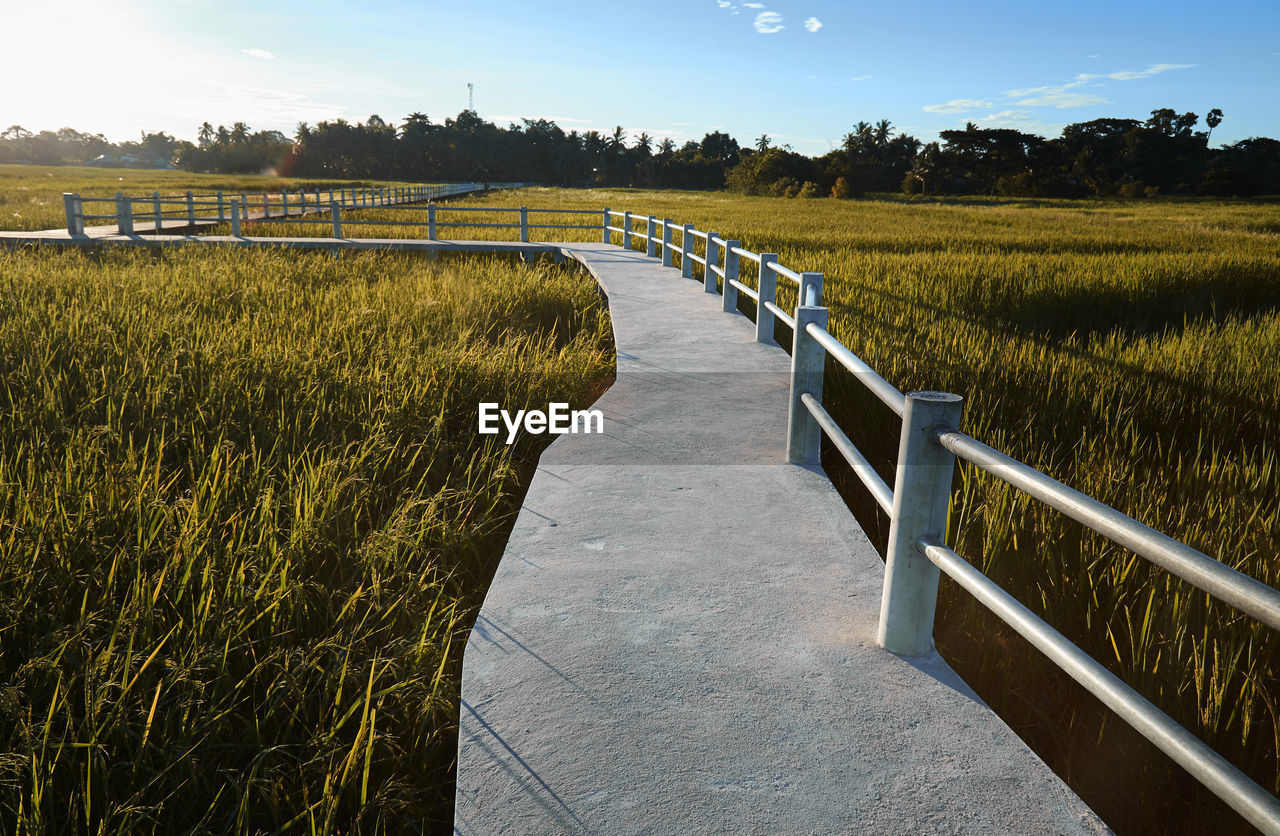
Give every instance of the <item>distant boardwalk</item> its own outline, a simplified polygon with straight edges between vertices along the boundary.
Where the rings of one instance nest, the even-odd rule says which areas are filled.
[[[606,416],[606,434],[563,436],[544,454],[464,655],[456,820],[457,833],[1097,833],[1107,828],[935,655],[906,661],[875,644],[884,565],[821,470],[785,464],[789,360],[781,349],[756,343],[750,321],[722,313],[720,299],[642,254],[607,245],[556,245],[591,270],[608,296],[618,351],[618,380],[596,405]]]

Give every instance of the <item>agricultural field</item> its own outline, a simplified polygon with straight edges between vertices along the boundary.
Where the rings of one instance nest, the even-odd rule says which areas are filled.
[[[1273,586],[1280,586],[1280,205],[1274,202],[961,200],[789,200],[700,193],[528,189],[465,201],[466,205],[631,209],[740,239],[750,250],[777,252],[786,266],[824,272],[833,332],[901,390],[943,389],[966,397],[964,427],[970,434]],[[1271,632],[967,466],[957,478],[950,538],[959,551],[1094,656],[1272,791],[1280,790],[1279,646]],[[944,578],[937,641],[946,659],[1119,832],[1248,832],[1242,821]],[[826,402],[891,484],[899,421],[842,370],[831,366]],[[831,450],[825,462],[867,531],[883,548],[888,523]],[[468,230],[466,237],[512,237],[513,230]],[[593,232],[571,232],[568,240],[597,240]],[[777,338],[789,345],[790,333],[779,325]]]
[[[13,165],[0,165],[0,230],[29,231],[65,228],[66,221],[62,195],[66,192],[77,192],[84,196],[110,197],[119,192],[135,196],[148,195],[158,190],[163,195],[181,194],[188,190],[207,193],[222,190],[228,192],[275,193],[282,189],[304,189],[401,185],[396,181],[350,180],[327,180],[311,178],[283,178],[270,175],[239,175],[197,174],[173,170],[106,169],[89,167]],[[104,204],[92,204],[85,210],[90,213],[107,211]]]
[[[485,444],[475,433],[475,404],[486,399],[527,408],[554,400],[585,407],[608,385],[614,363],[608,317],[591,280],[572,270],[493,257],[433,260],[386,254],[326,254],[210,248],[165,252],[0,250],[0,636],[0,832],[416,832],[450,827],[462,647],[546,436]]]
[[[13,666],[43,673],[45,703],[75,700],[83,716],[134,724],[118,732],[157,774],[187,749],[154,752],[137,743],[155,739],[169,687],[155,672],[181,634],[155,616],[173,594],[188,622],[213,610],[238,614],[174,663],[181,676],[208,690],[209,646],[250,648],[278,665],[217,702],[247,724],[255,720],[245,692],[266,688],[265,713],[295,698],[267,686],[322,691],[351,712],[322,714],[323,747],[305,760],[293,740],[264,747],[235,809],[304,810],[308,821],[396,821],[402,810],[438,809],[400,776],[376,771],[404,740],[447,737],[454,661],[438,681],[385,692],[412,664],[369,654],[386,637],[407,629],[413,646],[459,648],[474,590],[462,593],[463,568],[409,576],[380,568],[349,574],[325,605],[309,603],[324,590],[293,566],[293,520],[315,503],[338,521],[305,524],[327,547],[329,573],[341,549],[381,556],[381,528],[359,517],[379,480],[343,461],[367,456],[353,435],[328,436],[332,413],[369,390],[335,383],[335,366],[377,382],[383,409],[404,397],[439,420],[410,427],[426,452],[462,419],[443,403],[472,409],[482,386],[529,386],[531,404],[553,387],[584,403],[607,373],[607,327],[589,285],[554,267],[523,268],[516,284],[489,273],[490,287],[448,283],[454,300],[479,292],[510,319],[470,328],[447,300],[415,314],[337,298],[350,283],[396,292],[391,270],[425,277],[436,267],[406,259],[301,257],[256,252],[209,256],[67,256],[2,254],[9,293],[1,326],[7,400],[40,417],[7,422],[22,438],[3,442],[3,483],[47,485],[6,501],[0,534],[22,580],[3,581],[32,612],[54,611],[49,590],[100,577],[104,538],[78,520],[116,519],[134,502],[137,521],[114,524],[124,545],[94,588],[111,590],[112,604],[60,600],[68,626],[57,642]],[[1280,203],[1189,200],[804,200],[672,191],[524,189],[459,200],[448,205],[632,210],[719,232],[798,270],[822,271],[835,334],[902,391],[938,388],[964,395],[966,432],[1273,586],[1280,586]],[[1273,792],[1280,789],[1280,648],[1272,633],[968,467],[957,476],[949,541],[988,575]],[[1247,832],[1244,823],[944,578],[936,641],[950,663],[1110,825],[1120,832]],[[219,354],[170,338],[135,353],[118,332],[57,319],[134,299],[134,316],[170,316],[163,322],[239,323],[251,298],[319,275],[333,282],[333,323],[316,312],[252,349],[293,367],[284,380],[248,383],[251,364],[217,366],[230,383],[182,400],[187,365]],[[429,555],[498,554],[511,503],[486,494],[493,478],[512,491],[535,449],[473,451],[456,434],[413,506],[452,509],[437,529],[386,510],[391,544],[427,542]],[[73,783],[43,785],[41,792],[105,804],[99,783],[114,775],[77,730],[43,726],[45,708],[24,719],[27,738],[3,781],[35,787],[36,764]],[[830,410],[891,483],[898,419],[833,364],[824,396]],[[456,375],[445,348],[538,334],[545,353],[505,353],[508,372]],[[872,540],[883,548],[888,523],[830,450],[824,462]],[[351,237],[425,237],[425,230],[376,224],[406,219],[405,209],[344,211]],[[58,678],[67,658],[86,659],[90,625],[109,647],[92,686]],[[319,336],[361,322],[369,308],[380,339],[326,354]],[[169,357],[123,395],[81,370],[109,361],[134,376],[151,367],[152,355]],[[296,648],[313,608],[352,629]],[[324,223],[246,224],[246,235],[329,235]],[[516,229],[440,228],[439,238],[515,240]],[[30,535],[56,522],[67,553],[90,555],[65,570],[50,542]],[[334,681],[315,658],[336,659],[358,644],[359,668]],[[412,341],[433,338],[419,319],[456,311],[433,354]],[[58,353],[27,333],[42,321],[41,310],[64,330]],[[144,295],[148,282],[183,289],[181,297],[204,300],[190,309]],[[430,703],[439,726],[406,732],[412,698]],[[95,497],[71,461],[96,462],[110,499]],[[599,241],[598,230],[534,230],[533,240]],[[146,794],[115,814],[148,820],[163,803]],[[403,614],[413,607],[450,614],[434,633]],[[152,429],[121,431],[151,391]],[[290,451],[245,446],[244,427],[259,428]],[[440,212],[440,219],[509,223],[516,215]],[[600,215],[552,215],[533,222],[596,224]],[[202,733],[179,724],[163,734],[191,747]],[[435,362],[427,383],[390,371]],[[236,767],[213,766],[173,780],[199,782]],[[45,381],[47,357],[65,357],[63,378]],[[329,470],[305,462],[325,450],[339,459]],[[398,404],[386,421],[408,440]],[[49,264],[81,265],[45,279]],[[251,340],[245,329],[207,340]],[[162,792],[186,791],[163,772]],[[254,401],[274,405],[264,417],[249,410]],[[414,650],[440,665],[447,652]],[[417,547],[393,546],[403,564]],[[14,615],[5,631],[31,631]],[[249,306],[270,323],[278,311]],[[128,643],[135,620],[148,630]],[[150,564],[132,557],[162,549]],[[381,423],[361,430],[384,439]],[[472,262],[443,259],[456,272]],[[152,339],[139,325],[130,340]]]

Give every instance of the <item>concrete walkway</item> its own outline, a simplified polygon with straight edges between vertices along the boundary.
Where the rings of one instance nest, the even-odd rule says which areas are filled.
[[[562,436],[544,453],[465,651],[455,826],[459,834],[662,833],[1097,833],[1106,828],[936,655],[904,661],[874,644],[884,565],[822,472],[784,464],[788,357],[780,348],[755,344],[749,321],[720,312],[720,299],[641,254],[610,246],[565,244],[562,250],[588,267],[608,296],[618,352],[618,380],[596,405],[606,415],[605,435]]]

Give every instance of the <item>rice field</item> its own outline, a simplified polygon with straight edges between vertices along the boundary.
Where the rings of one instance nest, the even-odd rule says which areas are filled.
[[[383,185],[401,185],[397,182],[325,180],[310,178],[283,178],[272,175],[236,175],[202,174],[171,170],[119,169],[67,166],[41,166],[0,164],[0,230],[29,231],[66,228],[63,192],[75,192],[87,197],[112,197],[118,192],[133,196],[149,195],[156,191],[167,196],[183,194],[188,190],[208,194],[220,190],[230,193],[244,191],[252,194],[277,193],[282,189],[352,188]],[[106,204],[88,204],[84,210],[90,214],[115,211]]]
[[[443,259],[200,248],[173,252],[0,250],[0,675],[0,833],[368,833],[441,831],[450,827],[462,647],[545,437],[526,437],[513,446],[481,443],[474,429],[476,403],[488,399],[526,408],[560,399],[584,407],[608,384],[613,362],[609,320],[592,282],[574,271],[495,258]]]
[[[1260,201],[794,200],[666,191],[526,189],[458,201],[467,207],[628,208],[740,239],[749,250],[777,252],[787,267],[824,272],[833,332],[899,389],[944,389],[964,395],[966,432],[1273,586],[1280,586],[1280,488],[1276,463],[1280,400],[1280,203]],[[955,484],[950,542],[988,575],[1273,792],[1280,790],[1277,637],[971,468],[961,468]],[[1076,791],[1119,833],[1248,832],[1243,822],[944,579],[936,640],[943,655]],[[824,400],[840,422],[891,483],[898,420],[833,364]],[[882,548],[888,523],[830,450],[823,460],[866,530]],[[405,219],[405,210],[346,210],[343,219],[375,222],[346,232],[357,237],[425,237],[425,230],[377,224]],[[248,224],[247,235],[329,235],[325,224]],[[440,238],[515,240],[516,229],[440,228]],[[534,230],[533,240],[599,241],[598,230]],[[506,223],[515,215],[441,212],[439,218]],[[598,223],[599,214],[530,216],[549,223]],[[127,688],[131,699],[155,686]],[[307,264],[346,264],[315,257]],[[348,747],[343,765],[357,769]]]
[[[964,427],[970,434],[1271,585],[1280,586],[1280,478],[1277,471],[1280,395],[1280,206],[1274,202],[965,200],[948,202],[793,200],[699,193],[527,190],[465,201],[465,205],[632,209],[737,238],[752,250],[777,252],[786,266],[824,272],[834,333],[900,389],[945,389],[966,397]],[[1277,640],[1269,631],[967,466],[957,476],[950,541],[991,577],[1273,792],[1280,790]],[[997,710],[1118,832],[1249,832],[1245,823],[945,579],[936,639],[943,654]],[[833,364],[829,371],[826,403],[891,484],[898,420]],[[832,450],[825,462],[867,531],[883,547],[888,523]],[[463,238],[514,237],[513,230],[467,230]],[[369,227],[368,237],[399,234],[396,227]],[[556,237],[597,241],[586,231]],[[779,325],[777,338],[789,345],[790,333]]]

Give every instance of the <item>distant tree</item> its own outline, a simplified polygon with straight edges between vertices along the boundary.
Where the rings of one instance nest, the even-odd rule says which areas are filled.
[[[830,193],[831,197],[837,199],[849,199],[851,192],[847,180],[842,176],[837,178]]]
[[[762,152],[766,151],[770,148],[771,140],[767,134],[763,134],[754,141],[754,146],[757,151]]]
[[[1213,130],[1220,125],[1223,120],[1223,112],[1217,108],[1213,108],[1208,113],[1205,120],[1209,130],[1206,134],[1206,147],[1207,147],[1209,139]]]

